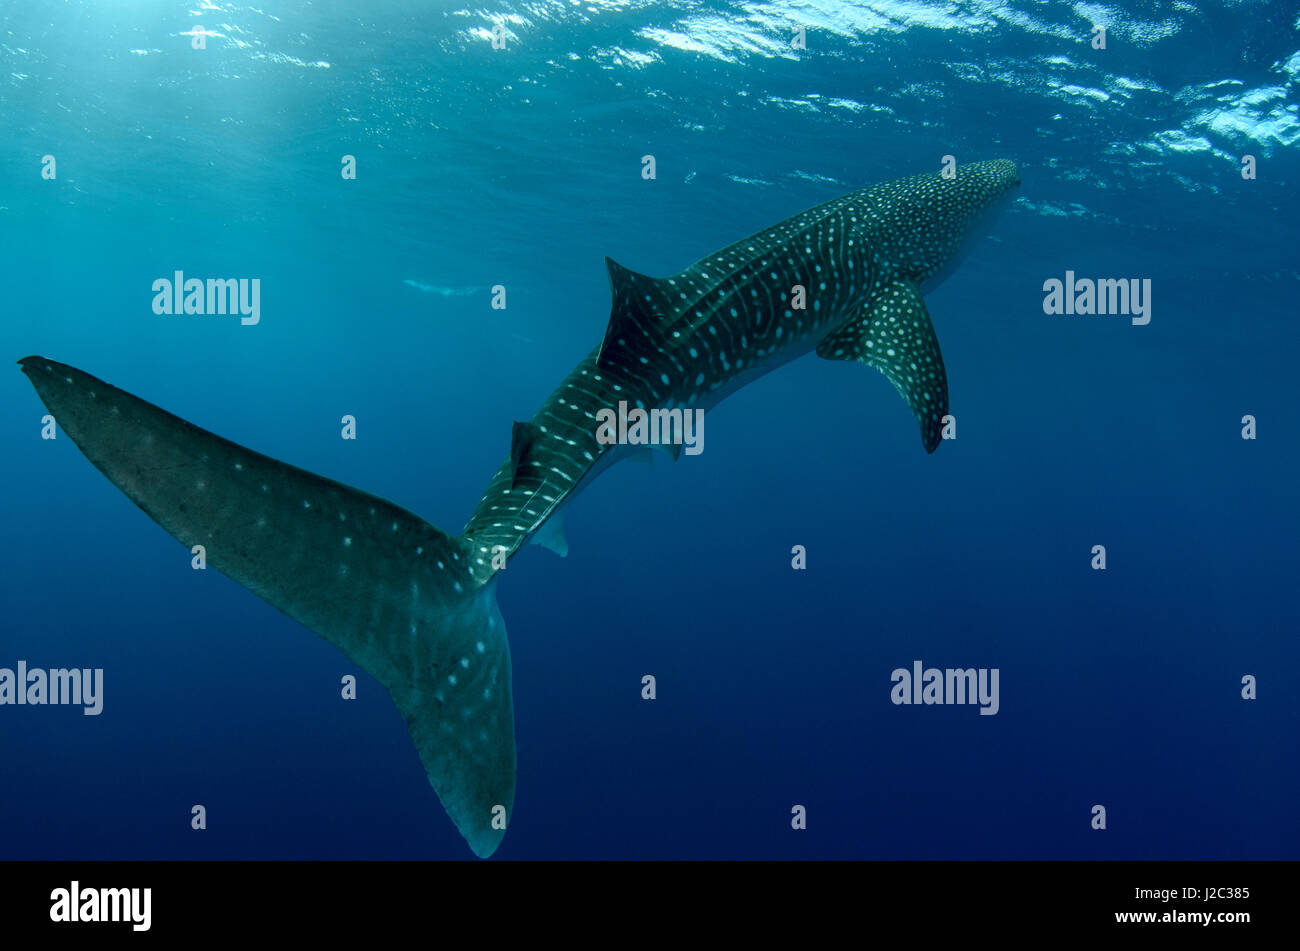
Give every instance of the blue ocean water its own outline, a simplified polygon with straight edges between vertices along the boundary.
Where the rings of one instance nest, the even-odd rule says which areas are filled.
[[[610,307],[603,255],[645,274],[666,274],[809,206],[876,182],[939,169],[942,160],[1014,159],[1023,180],[1017,199],[928,302],[946,361],[958,437],[926,455],[907,407],[876,371],[809,355],[760,380],[709,413],[702,455],[609,470],[568,510],[569,557],[527,547],[498,585],[514,666],[519,792],[499,858],[1296,858],[1300,663],[1296,598],[1296,182],[1300,172],[1300,21],[1295,4],[946,2],[505,2],[486,8],[419,2],[9,4],[0,14],[0,220],[7,277],[0,355],[41,354],[81,368],[239,443],[389,499],[456,533],[509,448],[511,431],[602,336]],[[104,710],[0,705],[0,858],[466,858],[387,695],[343,654],[215,571],[191,571],[188,553],[89,465],[69,439],[41,440],[41,401],[15,366],[0,376],[1,667],[103,667]],[[151,283],[175,272],[261,278],[261,323],[153,314]],[[1000,670],[1000,709],[891,704],[891,672],[914,663]],[[1043,283],[1066,274],[1151,280],[1152,319],[1045,315]],[[358,699],[339,698],[343,675],[359,674]],[[343,414],[358,418],[358,440],[338,438]],[[206,805],[208,829],[190,829],[194,803]],[[657,700],[641,700],[642,675],[657,677]],[[807,547],[807,570],[791,570],[793,545]],[[792,806],[807,808],[807,829],[791,829]],[[356,156],[356,180],[340,176],[342,155]]]

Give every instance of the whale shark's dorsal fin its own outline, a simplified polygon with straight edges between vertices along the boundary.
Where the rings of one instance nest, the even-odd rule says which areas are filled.
[[[816,349],[822,358],[861,362],[880,369],[907,402],[918,422],[926,452],[933,452],[940,443],[944,416],[948,413],[948,390],[945,369],[937,338],[923,300],[916,286],[904,281],[894,281],[872,297],[865,312],[826,337]]]
[[[658,340],[665,334],[666,315],[670,313],[671,299],[664,289],[665,279],[657,279],[632,271],[606,256],[605,260],[611,288],[611,315],[597,359],[597,365],[604,368],[617,364],[617,354],[629,351],[638,354],[648,345],[659,346]]]

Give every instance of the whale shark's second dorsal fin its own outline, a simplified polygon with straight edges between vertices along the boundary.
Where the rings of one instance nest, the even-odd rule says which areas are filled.
[[[632,354],[649,356],[642,351],[659,348],[659,339],[665,335],[666,316],[671,312],[671,299],[664,287],[665,281],[631,271],[607,256],[605,260],[611,287],[611,315],[597,358],[598,366],[605,368],[616,365],[622,356]]]
[[[522,468],[530,464],[529,455],[531,448],[538,440],[541,434],[538,426],[531,422],[523,422],[517,421],[513,423],[510,456],[512,471],[511,488],[518,484]]]
[[[933,452],[941,441],[943,418],[948,412],[948,389],[945,369],[936,334],[921,295],[914,284],[896,280],[873,296],[865,312],[826,337],[816,348],[822,358],[861,362],[880,369],[909,405],[920,427],[923,444],[928,452]]]

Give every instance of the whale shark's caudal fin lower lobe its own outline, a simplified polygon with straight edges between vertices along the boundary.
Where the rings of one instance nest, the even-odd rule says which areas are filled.
[[[426,772],[448,814],[477,856],[489,856],[500,844],[513,804],[516,771],[509,648],[492,581],[476,582],[469,568],[469,546],[387,501],[256,453],[204,430],[79,370],[37,356],[18,362],[61,429],[107,478],[185,547],[204,546],[206,562],[335,645],[384,686],[405,719]]]

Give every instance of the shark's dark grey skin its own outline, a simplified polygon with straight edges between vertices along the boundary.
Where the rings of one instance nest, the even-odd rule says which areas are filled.
[[[811,350],[828,359],[856,360],[881,369],[913,408],[927,451],[936,448],[948,402],[942,357],[921,294],[950,271],[963,244],[1020,181],[1014,164],[1004,160],[961,166],[950,180],[936,173],[888,182],[823,204],[724,249],[667,278],[648,278],[607,261],[614,300],[605,338],[564,380],[532,420],[514,426],[510,451],[459,538],[447,535],[391,503],[239,446],[70,366],[33,355],[19,362],[61,428],[97,468],[184,546],[204,545],[208,563],[340,648],[386,688],[405,719],[427,774],[449,816],[477,856],[489,856],[499,846],[514,804],[515,760],[509,647],[495,596],[496,568],[620,453],[596,440],[596,413],[621,401],[644,408],[708,408],[763,373]],[[806,289],[805,308],[794,307],[794,285]]]
[[[481,581],[492,576],[492,550],[498,546],[511,554],[540,528],[568,498],[619,456],[617,449],[597,442],[595,412],[623,401],[640,408],[708,408],[765,373],[813,349],[824,358],[859,361],[881,369],[914,411],[927,452],[939,446],[942,417],[948,412],[947,382],[938,342],[921,296],[950,273],[967,243],[1021,182],[1013,162],[999,160],[960,166],[951,180],[936,172],[884,183],[826,202],[704,258],[676,275],[656,279],[637,274],[606,258],[612,293],[611,315],[604,340],[568,376],[529,422],[515,424],[511,450],[468,522],[463,537],[474,546],[471,568]],[[795,284],[807,291],[803,310],[791,306]]]

